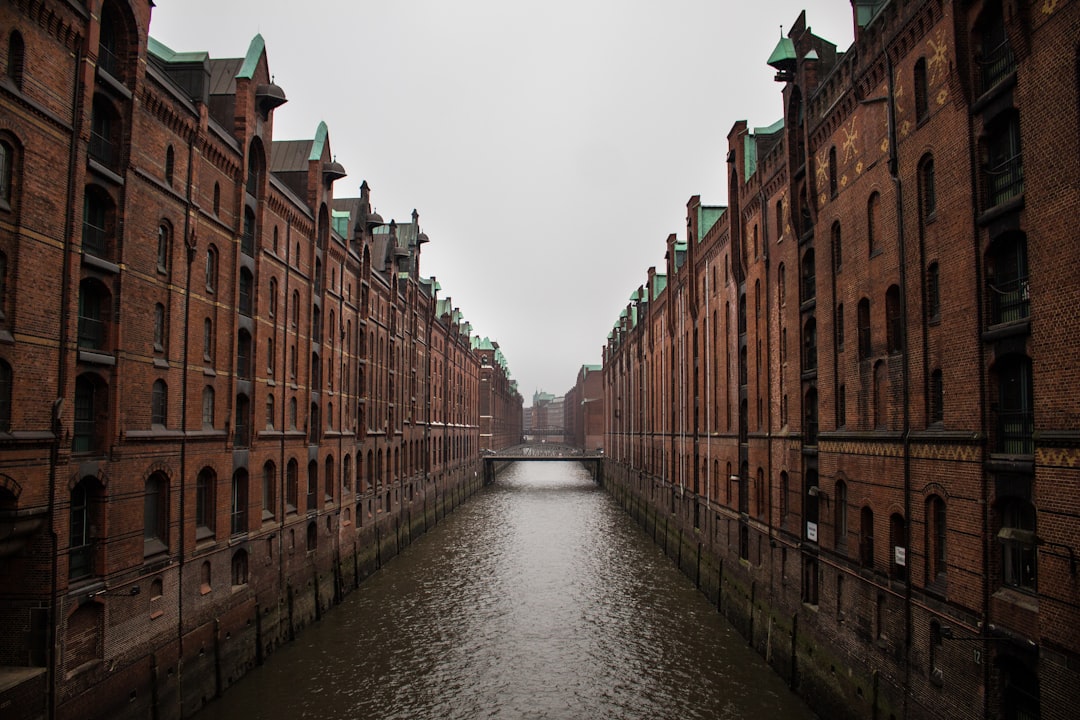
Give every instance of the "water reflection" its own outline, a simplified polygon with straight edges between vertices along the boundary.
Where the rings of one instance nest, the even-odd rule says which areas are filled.
[[[339,606],[202,712],[199,720],[242,717],[281,718],[812,718],[812,714],[735,634],[709,604],[579,466],[569,463],[519,463],[364,584]]]

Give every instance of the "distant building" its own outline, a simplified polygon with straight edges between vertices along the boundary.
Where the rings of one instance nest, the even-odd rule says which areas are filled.
[[[535,441],[564,442],[564,397],[541,391],[535,391],[533,398],[533,404],[529,411],[527,436]]]
[[[579,448],[587,450],[596,450],[603,447],[605,414],[604,409],[603,377],[601,365],[584,365],[579,371],[575,385],[565,396],[564,416],[565,432],[567,442]]]

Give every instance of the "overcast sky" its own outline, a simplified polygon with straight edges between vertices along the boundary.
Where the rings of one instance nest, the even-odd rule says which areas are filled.
[[[706,204],[725,204],[725,137],[735,121],[746,120],[751,127],[768,125],[782,117],[781,90],[765,60],[804,7],[813,31],[846,51],[853,37],[850,0],[544,0],[156,0],[150,34],[176,51],[208,51],[213,58],[242,57],[256,32],[265,38],[270,71],[290,100],[275,112],[275,140],[312,138],[320,119],[328,123],[332,151],[350,174],[334,184],[336,197],[354,197],[367,179],[376,209],[387,220],[407,221],[414,207],[431,242],[424,247],[420,272],[435,276],[478,333],[499,342],[528,407],[536,389],[561,394],[571,388],[582,364],[601,364],[605,339],[632,292],[646,280],[648,266],[663,268],[666,236],[685,231],[685,203],[695,194]]]

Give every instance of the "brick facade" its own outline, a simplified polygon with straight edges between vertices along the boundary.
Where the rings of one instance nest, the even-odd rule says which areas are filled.
[[[856,41],[846,53],[811,33],[801,15],[770,58],[782,88],[783,120],[765,128],[736,123],[728,136],[728,206],[687,205],[687,237],[667,239],[667,268],[649,273],[609,335],[604,365],[609,483],[637,515],[791,684],[830,717],[1071,717],[1080,699],[1080,644],[1076,553],[1080,548],[1077,398],[1068,386],[1076,370],[1077,251],[1068,217],[1080,204],[1077,184],[1080,6],[1075,3],[856,2]]]
[[[419,267],[424,235],[417,214],[401,224],[374,215],[366,183],[357,198],[335,198],[334,182],[346,174],[331,152],[328,128],[320,123],[309,140],[274,141],[273,114],[287,96],[273,81],[263,40],[256,36],[243,57],[222,59],[170,50],[149,38],[150,1],[96,0],[90,3],[18,2],[0,4],[0,150],[0,678],[0,714],[7,718],[174,717],[191,714],[336,602],[363,578],[462,500],[480,484],[480,376],[499,387],[489,420],[508,438],[520,424],[521,401],[504,365],[485,367],[469,326]]]

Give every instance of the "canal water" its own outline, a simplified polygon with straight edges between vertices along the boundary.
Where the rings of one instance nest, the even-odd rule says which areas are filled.
[[[518,463],[413,544],[334,609],[199,713],[198,720],[249,718],[282,719],[473,718],[674,718],[814,718],[808,709],[726,623],[642,531],[577,464],[556,462]]]

